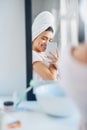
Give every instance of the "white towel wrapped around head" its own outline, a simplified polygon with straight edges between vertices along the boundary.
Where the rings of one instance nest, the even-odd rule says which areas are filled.
[[[35,19],[32,26],[32,42],[37,36],[38,38],[38,34],[39,35],[43,32],[49,27],[53,27],[52,28],[55,34],[55,28],[54,24],[55,26],[54,21],[55,23],[54,17],[51,13],[47,11],[44,11],[40,13]]]

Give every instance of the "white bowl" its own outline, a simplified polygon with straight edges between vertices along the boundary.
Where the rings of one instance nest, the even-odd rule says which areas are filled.
[[[45,112],[47,114],[54,116],[69,116],[73,114],[74,113],[75,115],[75,110],[76,110],[75,106],[69,97],[67,96],[62,87],[61,88],[58,82],[54,82],[50,81],[52,82],[48,82],[41,85],[41,82],[38,86],[38,88],[37,86],[35,90],[34,88],[34,93],[36,96],[37,101],[41,107],[43,112]]]

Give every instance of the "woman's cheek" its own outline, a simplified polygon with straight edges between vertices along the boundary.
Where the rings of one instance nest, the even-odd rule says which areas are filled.
[[[38,45],[39,46],[42,44],[39,42]]]

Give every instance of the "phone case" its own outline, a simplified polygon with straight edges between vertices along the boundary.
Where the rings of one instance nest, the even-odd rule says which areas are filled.
[[[50,55],[50,53],[48,52],[56,53],[57,46],[57,42],[51,42],[47,44],[46,55]]]

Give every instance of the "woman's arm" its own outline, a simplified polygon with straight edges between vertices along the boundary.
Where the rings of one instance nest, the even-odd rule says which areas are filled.
[[[52,65],[48,67],[46,65],[39,61],[35,62],[33,64],[33,69],[45,80],[57,80],[57,75],[56,77],[57,73],[57,69],[53,66]]]
[[[57,80],[57,76],[58,70],[57,69],[58,55],[58,50],[56,50],[56,54],[51,53],[51,57],[46,57],[52,61],[48,64],[50,64],[49,67],[44,64],[39,58],[37,55],[38,59],[37,57],[38,60],[36,60],[36,55],[34,55],[35,51],[33,54],[33,67],[34,71],[35,71],[45,80]]]

